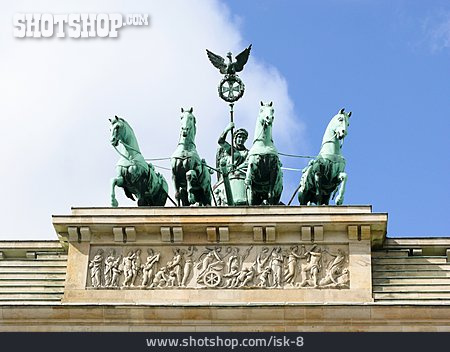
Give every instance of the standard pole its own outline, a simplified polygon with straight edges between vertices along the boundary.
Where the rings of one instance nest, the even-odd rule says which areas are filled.
[[[222,159],[221,163],[220,168],[222,172],[223,182],[225,190],[227,201],[227,205],[229,206],[233,206],[234,202],[231,187],[229,178],[229,174],[230,170],[226,167],[226,162]]]
[[[231,131],[231,170],[234,170],[234,128],[232,128]],[[233,119],[234,111],[233,112],[234,103],[231,103],[229,104],[230,108],[230,119],[231,123],[233,123]]]

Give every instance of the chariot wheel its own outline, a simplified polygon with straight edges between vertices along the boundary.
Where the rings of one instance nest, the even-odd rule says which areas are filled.
[[[218,89],[220,98],[221,98],[227,102],[232,103],[236,101],[242,97],[244,93],[245,86],[241,79],[236,75],[227,75],[220,83]]]
[[[220,284],[221,280],[221,278],[219,274],[213,271],[210,271],[204,275],[203,281],[206,286],[211,288],[216,287]]]

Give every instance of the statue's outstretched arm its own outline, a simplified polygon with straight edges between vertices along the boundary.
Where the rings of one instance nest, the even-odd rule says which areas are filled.
[[[235,126],[233,122],[230,122],[223,132],[222,133],[220,137],[219,136],[218,144],[228,152],[226,153],[231,153],[231,147],[229,143],[225,141],[227,140],[226,139],[228,132],[232,130]]]

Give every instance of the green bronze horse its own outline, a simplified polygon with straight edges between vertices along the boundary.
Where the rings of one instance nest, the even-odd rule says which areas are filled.
[[[346,163],[345,159],[341,153],[342,143],[347,133],[351,112],[346,113],[343,108],[330,121],[323,136],[323,138],[320,152],[316,159],[310,161],[307,167],[302,170],[302,175],[299,188],[298,198],[301,205],[313,204],[320,205],[328,205],[330,200],[331,195],[335,196],[337,191],[336,204],[341,205],[344,199],[345,187],[347,180],[347,174],[344,172]]]
[[[138,143],[132,128],[124,119],[116,116],[114,119],[108,119],[111,123],[111,143],[121,157],[116,165],[117,176],[111,180],[111,206],[118,207],[118,202],[115,196],[115,186],[123,187],[126,196],[134,201],[134,194],[138,200],[138,206],[164,206],[168,196],[168,186],[166,181],[162,175],[156,172],[152,164],[146,162],[140,151]]]
[[[196,149],[195,141],[196,131],[196,119],[193,113],[193,107],[188,110],[181,109],[181,128],[179,141],[176,149],[171,158],[172,177],[175,189],[175,196],[178,206],[180,206],[180,201],[183,206],[196,205],[211,205],[211,175],[204,160],[200,158]]]
[[[280,199],[283,188],[283,176],[281,168],[281,163],[278,156],[278,152],[274,145],[272,138],[272,126],[274,118],[274,110],[272,102],[265,104],[261,102],[259,113],[256,124],[253,144],[248,154],[248,166],[246,174],[245,183],[247,187],[247,201],[249,205],[257,205],[266,204],[275,205],[279,204]]]

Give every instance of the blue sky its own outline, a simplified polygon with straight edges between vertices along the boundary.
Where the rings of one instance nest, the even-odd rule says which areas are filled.
[[[260,100],[273,100],[275,108],[274,141],[280,152],[311,155],[318,154],[324,130],[332,116],[342,107],[354,112],[342,152],[347,160],[348,181],[344,205],[372,204],[374,212],[388,212],[388,236],[450,236],[448,215],[450,152],[450,1],[353,0],[291,1],[237,0],[124,0],[94,1],[25,0],[0,4],[0,81],[2,134],[0,139],[3,167],[0,177],[0,207],[1,239],[56,239],[50,215],[70,213],[70,206],[109,206],[110,182],[118,156],[109,143],[109,117],[116,115],[126,118],[136,132],[144,158],[170,157],[177,144],[180,106],[193,107],[198,122],[196,144],[201,156],[213,165],[218,137],[228,122],[228,107],[217,96],[217,85],[221,77],[206,59],[205,48],[223,55],[229,50],[236,54],[249,44],[253,44],[251,58],[240,76],[246,84],[245,96],[235,105],[235,116],[238,127],[246,127],[252,135]],[[121,28],[118,38],[73,39],[63,38],[19,39],[12,36],[12,19],[15,13],[41,13],[60,14],[93,13],[150,14],[150,27]],[[300,179],[300,172],[285,171],[283,200],[287,202]],[[282,157],[284,167],[302,169],[306,160]],[[136,206],[118,190],[120,206]],[[170,183],[171,173],[160,169]]]
[[[343,148],[349,179],[347,185],[346,204],[372,204],[375,212],[389,212],[388,235],[392,237],[409,236],[450,236],[449,226],[450,120],[450,3],[446,1],[373,1],[369,0],[289,1],[234,1],[227,1],[245,39],[253,43],[254,53],[276,67],[287,80],[289,93],[295,105],[295,111],[305,124],[308,150],[298,150],[299,154],[316,154],[319,149],[322,135],[330,117],[341,107],[353,111],[349,133]],[[284,158],[284,165],[295,167],[298,161]],[[294,173],[285,173],[285,178],[298,177]]]

